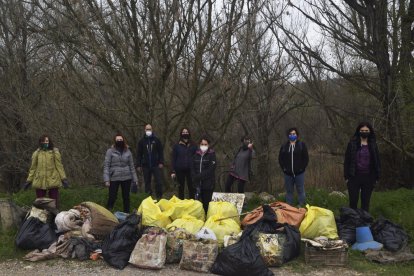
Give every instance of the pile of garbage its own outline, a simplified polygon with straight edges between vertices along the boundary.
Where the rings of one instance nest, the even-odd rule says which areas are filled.
[[[16,237],[16,245],[20,248],[32,251],[25,256],[25,260],[36,261],[57,258],[75,258],[82,260],[103,258],[109,265],[121,270],[129,264],[140,268],[153,269],[162,269],[165,264],[177,263],[181,269],[202,272],[211,272],[223,275],[273,275],[268,267],[278,267],[298,257],[301,252],[301,239],[306,243],[306,248],[317,248],[308,256],[319,257],[318,252],[339,252],[345,257],[348,246],[360,244],[362,239],[358,235],[361,226],[370,227],[373,237],[365,234],[363,242],[374,240],[382,244],[385,249],[394,252],[405,250],[408,242],[408,236],[401,227],[385,219],[374,221],[368,213],[343,207],[340,211],[340,217],[335,220],[333,211],[319,207],[307,205],[306,208],[295,208],[283,202],[276,202],[258,207],[250,212],[241,215],[235,205],[229,202],[210,202],[207,214],[205,214],[202,203],[191,199],[181,200],[174,196],[170,200],[162,199],[158,202],[149,197],[143,200],[136,213],[128,214],[117,212],[113,214],[105,208],[93,202],[83,202],[67,211],[57,212],[53,200],[44,198],[35,201]],[[375,255],[372,259],[377,260],[384,257]],[[329,253],[332,258],[336,263],[336,256]],[[411,255],[404,255],[407,261]]]

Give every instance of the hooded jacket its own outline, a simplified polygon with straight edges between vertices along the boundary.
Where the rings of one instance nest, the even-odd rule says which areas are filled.
[[[345,153],[344,164],[344,178],[347,180],[352,177],[356,175],[356,159],[358,150],[361,148],[361,140],[359,135],[360,134],[356,132],[349,142]],[[374,174],[377,181],[380,177],[381,171],[381,166],[378,147],[375,138],[375,134],[371,134],[368,138],[368,147],[370,155],[370,173]]]
[[[55,149],[45,150],[38,149],[32,154],[31,165],[27,181],[28,182],[32,183],[33,188],[46,190],[53,188],[58,188],[62,186],[62,180],[66,179],[66,175],[61,161],[61,155],[58,149],[54,148]]]
[[[297,141],[292,145],[289,141],[282,145],[280,149],[279,156],[279,163],[281,168],[285,174],[292,176],[299,175],[305,171],[309,161],[308,151],[305,143],[301,141]]]
[[[214,189],[215,185],[215,171],[217,164],[216,157],[215,153],[213,149],[208,149],[206,153],[202,154],[201,150],[197,150],[193,157],[192,168],[192,179],[195,186],[196,187],[200,186],[202,190],[207,190]]]
[[[103,176],[104,182],[113,181],[122,181],[131,180],[137,183],[137,177],[134,165],[133,158],[132,154],[129,148],[126,148],[122,151],[118,150],[117,148],[112,146],[112,147],[108,149],[105,156],[104,165],[104,169]]]
[[[149,168],[158,166],[160,164],[164,164],[163,146],[160,140],[153,134],[149,137],[145,135],[138,143],[137,148],[137,167],[145,167]]]

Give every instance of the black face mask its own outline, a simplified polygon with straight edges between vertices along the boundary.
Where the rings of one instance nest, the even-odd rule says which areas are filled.
[[[181,138],[184,139],[188,139],[186,140],[190,139],[190,134],[181,134]]]
[[[360,137],[366,139],[364,138],[368,138],[370,134],[369,132],[360,132]]]
[[[115,144],[116,148],[123,149],[125,144],[124,145],[124,141],[116,141]]]
[[[248,144],[244,143],[242,147],[245,151],[246,150],[248,149]]]

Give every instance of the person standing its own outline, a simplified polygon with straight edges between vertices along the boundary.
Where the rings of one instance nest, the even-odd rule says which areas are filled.
[[[254,155],[253,144],[248,136],[241,137],[242,146],[238,150],[234,158],[225,186],[225,192],[230,193],[232,188],[233,182],[236,181],[238,182],[238,193],[244,193],[245,183],[249,180],[249,176],[251,171],[251,161]]]
[[[145,192],[150,195],[152,195],[151,180],[153,175],[156,183],[155,188],[156,195],[157,199],[162,198],[163,191],[161,174],[161,170],[164,166],[164,162],[163,147],[161,142],[155,135],[151,124],[147,124],[145,127],[145,133],[143,138],[138,142],[137,149],[137,170],[143,173],[145,185]]]
[[[304,181],[305,171],[309,161],[308,151],[305,143],[299,140],[299,133],[297,128],[293,127],[287,130],[288,141],[281,146],[279,154],[279,163],[282,170],[284,174],[284,179],[286,194],[286,201],[289,205],[293,205],[294,197],[294,188],[295,186],[298,196],[298,205],[301,207],[305,206],[306,202],[306,197],[304,185]]]
[[[43,135],[39,138],[38,145],[38,149],[32,154],[31,165],[27,179],[23,187],[26,191],[31,185],[35,189],[37,198],[41,198],[46,196],[47,193],[50,199],[51,198],[55,200],[56,208],[59,208],[59,187],[69,188],[69,184],[61,160],[61,155],[58,149],[54,147],[52,140],[48,135]]]
[[[196,144],[193,143],[191,139],[191,134],[188,128],[183,128],[180,132],[180,138],[178,142],[173,146],[172,153],[172,171],[171,175],[172,179],[177,179],[179,186],[179,198],[184,200],[185,184],[186,181],[187,183],[189,198],[193,199],[195,195],[194,190],[193,184],[191,176],[191,172],[192,160],[197,148]]]
[[[211,201],[215,185],[215,171],[217,164],[216,160],[216,156],[214,150],[209,147],[210,143],[210,139],[204,137],[199,140],[199,148],[196,152],[193,158],[192,167],[192,179],[196,189],[195,195],[195,199],[200,200],[206,213],[207,213],[208,209],[209,202]]]
[[[133,160],[133,157],[125,138],[121,133],[117,133],[114,137],[112,146],[107,151],[105,156],[103,178],[104,178],[105,186],[109,188],[109,194],[107,204],[107,209],[112,210],[116,200],[119,187],[120,185],[121,187],[123,202],[123,210],[126,214],[130,212],[130,190],[132,184],[132,191],[137,193],[137,181],[138,181]]]
[[[379,153],[374,130],[370,123],[366,122],[362,122],[357,127],[353,137],[349,141],[345,154],[344,163],[344,177],[347,184],[349,199],[349,204],[350,208],[356,209],[358,204],[359,195],[361,192],[361,208],[369,213],[370,198],[375,185],[378,181],[380,177],[381,167]]]

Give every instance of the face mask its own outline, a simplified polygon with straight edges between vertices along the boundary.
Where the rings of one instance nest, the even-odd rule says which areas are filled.
[[[42,143],[41,145],[42,149],[47,150],[49,146],[49,144],[47,143]]]
[[[290,141],[292,141],[292,142],[297,140],[297,135],[295,134],[289,134],[289,136],[288,136]]]
[[[190,138],[190,134],[181,134],[181,138],[184,139],[189,139]]]
[[[369,132],[360,132],[360,137],[366,139],[364,138],[368,138],[370,134]]]
[[[124,141],[116,141],[115,144],[117,148],[124,148]]]
[[[206,146],[202,145],[201,147],[200,145],[200,149],[202,152],[206,152],[208,150],[208,146]]]
[[[146,131],[145,133],[147,137],[148,135],[148,137],[152,135],[152,131]]]

